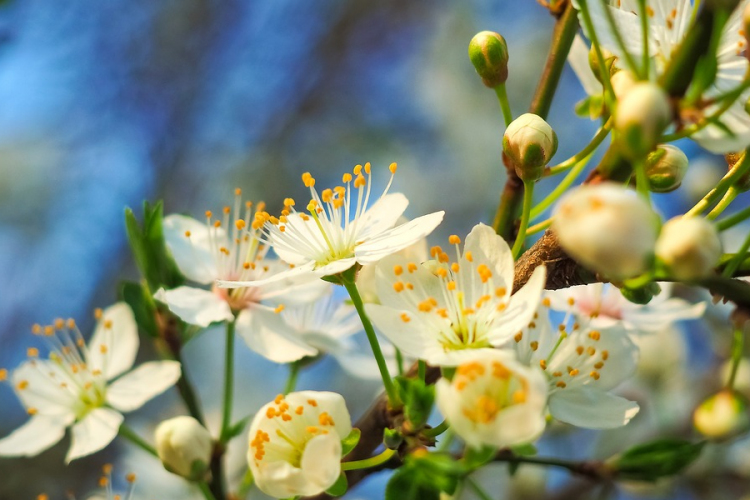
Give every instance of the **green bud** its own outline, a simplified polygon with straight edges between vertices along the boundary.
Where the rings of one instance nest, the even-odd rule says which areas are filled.
[[[680,149],[672,145],[663,145],[658,145],[657,149],[649,154],[646,161],[646,173],[651,191],[661,193],[673,191],[680,186],[688,168],[688,158]]]
[[[402,444],[403,440],[403,435],[396,429],[386,428],[384,431],[383,441],[385,446],[390,449],[396,449]]]
[[[503,151],[513,166],[519,178],[525,181],[535,181],[542,177],[545,167],[557,150],[558,142],[556,134],[547,122],[537,115],[526,113],[514,120],[507,128],[503,138]]]
[[[668,96],[665,91],[655,84],[650,82],[639,82],[632,87],[618,103],[614,126],[620,135],[619,139],[622,153],[630,159],[642,159],[656,146],[661,134],[672,118],[672,111]]]
[[[506,41],[500,34],[489,31],[483,31],[476,34],[470,42],[468,50],[469,57],[477,72],[486,86],[490,88],[494,88],[504,83],[508,77],[508,62],[509,56]]]
[[[644,305],[649,303],[653,297],[657,295],[661,292],[661,288],[659,284],[655,282],[651,282],[644,286],[636,289],[633,289],[624,287],[620,289],[621,294],[629,301],[636,304]]]
[[[724,390],[708,398],[697,407],[693,414],[693,420],[696,430],[706,437],[713,439],[723,439],[732,437],[750,428],[750,420],[747,405],[743,398],[730,390]]]
[[[619,70],[614,66],[618,58],[613,54],[605,49],[601,49],[604,60],[606,71],[611,78]],[[596,50],[592,46],[589,52],[589,65],[594,75],[599,82],[603,84],[601,68],[596,54]]]

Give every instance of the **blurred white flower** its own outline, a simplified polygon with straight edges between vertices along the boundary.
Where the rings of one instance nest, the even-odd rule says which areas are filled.
[[[377,266],[378,294],[382,304],[366,304],[366,312],[377,328],[405,354],[438,365],[451,363],[457,353],[466,349],[498,346],[514,335],[530,321],[540,300],[545,281],[545,269],[541,267],[536,269],[526,285],[512,295],[514,264],[510,249],[505,241],[488,226],[478,223],[467,237],[463,252],[459,249],[460,239],[454,235],[448,241],[456,247],[457,260],[451,263],[448,255],[439,247],[433,247],[431,253],[436,260],[419,265],[397,256],[386,259]]]
[[[285,363],[316,354],[314,350],[294,337],[286,336],[265,324],[263,320],[271,320],[275,325],[274,311],[278,313],[288,304],[303,303],[314,300],[325,292],[327,284],[319,280],[302,278],[297,280],[283,279],[258,287],[229,290],[214,286],[209,290],[191,286],[181,286],[174,289],[157,291],[154,297],[165,303],[170,310],[186,322],[205,327],[213,322],[234,320],[236,314],[236,330],[250,348],[272,361]],[[170,215],[164,218],[164,233],[166,242],[181,272],[189,279],[202,285],[213,285],[216,280],[244,280],[263,279],[289,270],[290,266],[278,260],[267,257],[268,247],[262,243],[260,225],[248,223],[253,214],[252,202],[242,203],[240,189],[235,192],[235,206],[223,208],[223,219],[214,219],[212,212],[206,212],[206,223],[181,215]],[[259,203],[255,208],[255,214],[263,213],[264,203]]]
[[[574,322],[570,327],[563,322],[554,333],[546,309],[540,308],[538,314],[526,327],[519,331],[507,347],[515,350],[521,363],[540,367],[546,371],[550,388],[549,411],[555,419],[580,427],[602,429],[619,427],[628,423],[638,412],[639,408],[636,403],[608,392],[634,374],[639,352],[621,325],[614,325],[607,328],[595,328],[585,323]]]
[[[532,442],[541,435],[546,425],[545,412],[547,397],[547,382],[539,367],[527,367],[517,362],[511,352],[494,349],[476,349],[462,352],[453,380],[440,379],[436,385],[437,406],[459,436],[470,446],[477,448],[488,446],[501,448]]]
[[[626,278],[636,276],[649,268],[658,232],[658,217],[647,203],[634,192],[614,183],[607,182],[595,185],[585,185],[569,190],[555,207],[552,226],[563,248],[571,257],[590,269],[604,274],[609,277]]]
[[[658,75],[663,72],[675,51],[690,29],[690,20],[694,9],[691,0],[653,0],[648,3],[648,52]],[[598,1],[586,2],[591,14],[593,25],[602,47],[619,57],[618,65],[624,69],[623,54],[611,28],[604,9],[608,7],[628,51],[636,61],[640,61],[644,50],[639,14],[640,8],[637,0],[610,1],[609,7]],[[742,0],[724,27],[717,50],[717,72],[715,81],[703,97],[709,100],[734,89],[742,82],[748,67],[748,62],[744,55],[746,43],[742,20],[743,11],[750,4],[750,0]],[[739,152],[750,144],[750,116],[745,110],[746,103],[750,97],[750,90],[745,90],[721,117],[721,121],[732,133],[728,133],[724,128],[711,124],[690,137],[708,150],[715,153]],[[590,71],[586,74],[581,57],[587,51],[577,51],[571,56],[579,60],[571,65],[590,94],[592,87],[601,91],[601,86],[592,86]],[[710,115],[718,110],[720,102],[705,108],[704,113]],[[574,1],[574,6],[579,7],[578,2]]]
[[[121,413],[134,410],[173,385],[180,376],[180,364],[174,361],[147,362],[128,372],[134,363],[139,344],[137,328],[131,308],[126,303],[118,303],[98,313],[99,321],[95,332],[87,346],[73,320],[56,320],[54,325],[43,327],[35,325],[32,332],[48,341],[51,351],[49,360],[38,359],[38,349],[28,349],[29,360],[14,371],[11,378],[15,391],[31,417],[28,422],[0,441],[0,456],[35,456],[61,440],[67,427],[71,427],[72,441],[65,462],[91,454],[102,449],[114,439],[124,418]]]
[[[680,320],[693,319],[702,316],[706,308],[705,301],[694,305],[680,298],[671,297],[673,284],[660,282],[661,292],[647,304],[636,304],[626,299],[617,287],[610,284],[595,283],[546,292],[545,304],[556,310],[570,312],[581,322],[587,322],[592,328],[606,328],[619,324],[631,333],[642,333],[659,331]]]
[[[179,416],[161,422],[157,427],[155,433],[155,448],[160,459],[167,470],[190,480],[201,480],[205,477],[209,467],[213,449],[213,443],[210,433],[195,418],[188,416]]]
[[[275,400],[262,407],[255,416],[249,430],[249,448],[247,458],[255,483],[261,491],[275,498],[284,498],[315,495],[321,493],[333,485],[341,473],[342,442],[352,431],[350,416],[342,396],[332,392],[301,391],[277,396]]]
[[[338,274],[358,264],[365,265],[374,263],[387,256],[406,248],[432,232],[443,219],[444,212],[435,212],[394,227],[408,205],[406,197],[399,193],[388,194],[396,169],[396,163],[390,165],[391,178],[383,193],[375,203],[368,208],[372,184],[370,163],[363,167],[357,164],[352,173],[345,173],[341,181],[345,185],[323,190],[320,194],[315,188],[315,180],[310,173],[303,174],[302,179],[312,198],[306,206],[307,213],[296,211],[294,200],[288,199],[284,211],[278,219],[267,214],[256,215],[256,221],[261,222],[266,241],[271,245],[280,258],[296,267],[271,278],[238,278],[218,281],[220,285],[229,288],[257,286],[291,276],[308,275],[320,277]]]
[[[688,281],[702,278],[712,274],[722,254],[722,246],[718,230],[713,223],[701,217],[681,217],[671,219],[665,223],[657,240],[655,250],[656,255],[666,266],[674,278],[683,281]]]

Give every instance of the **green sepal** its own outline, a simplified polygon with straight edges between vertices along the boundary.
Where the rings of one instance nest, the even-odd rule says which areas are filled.
[[[464,459],[467,467],[474,469],[478,468],[492,460],[497,452],[496,448],[488,446],[484,446],[478,449],[471,447],[467,447],[466,453]]]
[[[242,434],[246,426],[249,421],[254,415],[248,415],[229,427],[227,434],[226,442]]]
[[[408,421],[412,423],[415,428],[420,428],[425,425],[433,409],[435,398],[434,385],[426,385],[424,381],[418,378],[411,378],[400,376],[395,378],[396,383],[400,398],[404,403],[404,413]]]
[[[410,455],[405,459],[405,464],[394,473],[386,488],[386,500],[408,500],[439,499],[441,491],[450,495],[455,493],[460,478],[469,473],[470,469],[446,453],[427,453],[419,456]]]
[[[342,457],[344,457],[352,451],[357,445],[360,439],[361,435],[361,431],[357,428],[353,428],[349,434],[342,440]]]
[[[636,304],[644,305],[649,303],[653,297],[657,295],[661,292],[661,288],[659,284],[655,282],[651,282],[642,287],[632,288],[622,287],[620,290],[621,294],[629,301]]]
[[[127,281],[123,281],[120,285],[118,294],[120,299],[128,304],[132,310],[138,327],[149,336],[155,338],[159,336],[159,331],[155,317],[156,309],[152,298],[147,290],[141,284]]]
[[[383,441],[385,446],[390,449],[396,450],[403,442],[404,438],[400,431],[396,429],[386,428],[384,431]]]
[[[163,206],[161,200],[153,205],[145,201],[143,209],[143,225],[139,224],[131,208],[125,208],[125,218],[126,230],[131,249],[138,268],[142,276],[146,281],[151,291],[164,287],[168,289],[177,287],[183,283],[184,279],[167,249],[164,238],[162,225],[163,217]]]
[[[326,490],[327,494],[332,496],[337,497],[344,495],[347,491],[348,487],[348,483],[346,475],[343,471],[334,484]]]
[[[660,478],[674,475],[680,472],[698,458],[706,442],[693,443],[684,440],[672,439],[663,439],[633,447],[622,454],[608,461],[609,465],[618,478],[654,482]]]

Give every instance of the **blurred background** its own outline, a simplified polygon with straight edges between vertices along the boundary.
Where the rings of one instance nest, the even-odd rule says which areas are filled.
[[[325,185],[358,163],[372,162],[377,183],[385,183],[388,164],[400,164],[394,186],[411,200],[407,217],[445,209],[447,219],[431,239],[440,243],[450,233],[465,234],[477,221],[491,222],[505,176],[500,160],[503,118],[492,91],[484,88],[465,55],[469,39],[479,30],[501,31],[511,47],[509,93],[514,115],[526,111],[546,56],[553,19],[536,1],[335,0],[254,2],[241,0],[75,0],[67,2],[6,0],[0,8],[0,367],[11,369],[23,360],[26,346],[35,345],[28,327],[60,316],[77,318],[85,334],[92,328],[91,310],[113,303],[120,279],[138,279],[124,233],[123,209],[130,206],[139,214],[143,200],[164,200],[165,212],[198,215],[226,204],[238,186],[249,199],[265,200],[275,212],[285,196],[305,198],[300,173],[310,171]],[[71,489],[81,498],[95,486],[102,463],[115,462],[115,474],[138,473],[137,498],[190,498],[195,493],[140,451],[119,443],[64,468],[66,441],[33,459],[0,459],[0,499],[30,499],[45,491],[55,500]],[[681,387],[658,424],[684,430],[693,403],[707,394],[691,384],[708,379],[728,346],[710,344],[707,326],[696,323],[666,339],[674,364],[656,360],[657,372]],[[523,467],[507,496],[499,494],[511,484],[505,468],[485,473],[496,498],[585,498],[601,490],[555,472]],[[542,447],[549,454],[600,458],[623,449],[625,441],[657,432],[646,411],[629,428],[606,435],[561,428]],[[238,346],[237,418],[250,413],[277,394],[287,372]],[[566,159],[586,144],[598,125],[587,120],[573,121],[572,107],[584,94],[571,70],[566,68],[549,120],[560,137],[557,159]],[[224,345],[221,332],[207,331],[185,349],[190,372],[213,423],[218,422],[218,373]],[[325,361],[304,372],[298,387],[341,391],[355,419],[378,392],[378,385],[342,376],[337,364]],[[656,198],[666,215],[682,210],[702,195],[726,165],[687,143],[684,150],[696,160],[685,190]],[[711,487],[708,473],[644,491],[621,487],[611,498],[739,498]],[[177,396],[169,391],[126,419],[148,436],[158,419],[182,413]],[[7,434],[27,418],[9,385],[0,383],[0,437]],[[381,472],[350,493],[346,498],[381,499],[388,474]],[[234,480],[243,473],[244,442],[229,454]],[[634,381],[633,396],[648,401],[641,388]],[[725,311],[717,311],[716,330],[723,328]],[[544,496],[544,488],[573,496]],[[145,359],[152,355],[145,341],[140,354]]]

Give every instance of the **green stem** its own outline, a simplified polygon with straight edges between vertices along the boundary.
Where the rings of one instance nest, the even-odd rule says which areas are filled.
[[[448,421],[445,420],[435,427],[428,429],[424,430],[423,433],[425,436],[432,437],[436,437],[440,435],[449,429],[450,425]]]
[[[356,470],[369,468],[378,466],[388,461],[396,452],[396,450],[390,449],[386,449],[381,453],[373,457],[367,459],[342,463],[341,466],[342,471]]]
[[[631,54],[627,50],[622,35],[617,27],[611,10],[609,1],[605,0],[599,0],[602,5],[604,13],[610,28],[610,32],[614,35],[615,41],[619,47],[622,54],[624,55],[625,61],[630,71],[635,75],[639,76],[644,74],[639,69]]]
[[[651,203],[650,196],[649,184],[646,172],[646,164],[644,160],[641,159],[635,162],[634,168],[636,179],[636,190],[643,199],[650,204]]]
[[[286,395],[295,390],[296,385],[300,368],[300,364],[298,360],[289,364],[289,373],[284,389],[284,394]]]
[[[521,220],[519,229],[512,251],[514,259],[517,259],[521,254],[526,237],[526,232],[528,227],[533,199],[534,181],[524,181],[524,194]]]
[[[735,186],[731,186],[727,191],[718,204],[707,214],[706,218],[710,220],[714,220],[718,216],[726,209],[737,196],[739,194],[739,190]]]
[[[553,218],[549,218],[537,224],[530,226],[527,230],[527,235],[534,234],[545,230],[550,227],[553,221]]]
[[[581,161],[588,161],[590,156],[598,147],[608,135],[612,127],[612,120],[611,118],[601,127],[600,127],[592,139],[582,150],[572,157],[555,166],[550,167],[548,176],[554,175],[560,172],[568,170],[569,168],[577,166]]]
[[[404,362],[403,355],[400,350],[401,349],[395,348],[395,354],[397,366],[398,373],[399,377],[404,375]]]
[[[742,329],[736,327],[734,334],[732,348],[732,356],[731,360],[732,362],[730,375],[727,384],[727,389],[731,390],[733,389],[740,362],[742,358],[744,343],[744,333]]]
[[[605,99],[611,101],[614,97],[614,93],[605,61],[594,25],[592,21],[588,7],[587,0],[580,0],[579,4],[581,8],[581,14],[586,30],[595,52],[600,71],[600,76],[604,86],[605,91]],[[611,102],[608,101],[609,109],[613,109]]]
[[[222,421],[219,441],[224,444],[228,440],[231,427],[231,417],[233,400],[234,360],[235,319],[227,322],[225,340],[226,338],[224,369],[224,387],[223,400]]]
[[[158,455],[154,447],[153,447],[131,429],[124,423],[120,425],[118,433],[119,435],[142,449],[153,456],[158,458]]]
[[[732,186],[744,175],[750,171],[750,155],[746,151],[741,158],[717,184],[712,190],[691,209],[684,216],[695,216],[700,214],[719,199]]]
[[[422,381],[424,382],[426,377],[426,362],[422,360],[418,360],[418,378]]]
[[[719,231],[724,231],[750,218],[750,206],[747,207],[717,222],[716,226]]]
[[[549,52],[545,66],[534,95],[529,111],[543,118],[547,118],[569,52],[578,29],[577,11],[569,3],[555,25]]]
[[[470,487],[474,491],[475,495],[481,499],[479,500],[493,500],[475,481],[468,477],[465,477],[464,480]]]
[[[202,481],[203,482],[200,482],[196,483],[201,492],[206,500],[217,500],[214,496],[209,487],[207,483]]]
[[[349,294],[352,301],[360,317],[374,356],[377,363],[388,399],[392,408],[399,408],[402,404],[399,398],[392,380],[375,332],[373,327],[364,309],[364,305],[356,286],[355,282],[349,279],[343,279],[343,284]]]
[[[533,220],[539,216],[565,193],[573,183],[580,175],[586,167],[588,159],[577,163],[551,192],[531,210],[530,216]]]
[[[647,11],[647,5],[645,0],[639,0],[639,4],[642,38],[643,47],[642,60],[642,65],[643,65],[641,74],[644,80],[648,80],[649,77],[650,61],[649,49],[648,45],[650,37],[649,36],[649,30],[648,26],[649,18]]]
[[[508,127],[513,120],[513,118],[507,94],[505,83],[502,83],[494,89],[496,93],[503,115],[506,127]]]
[[[727,277],[732,277],[736,271],[745,259],[750,248],[750,233],[749,233],[738,251],[726,265],[726,266],[722,272],[722,276]]]

